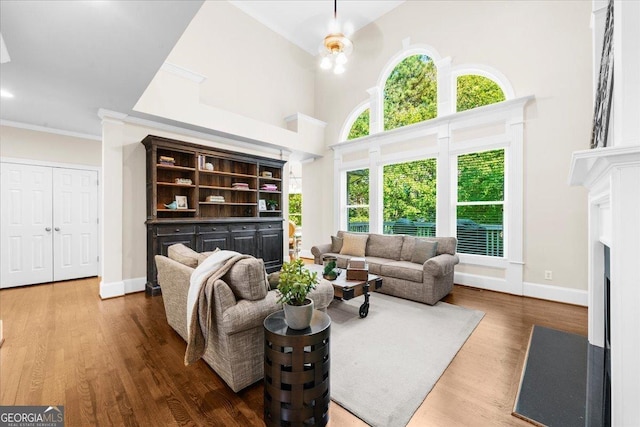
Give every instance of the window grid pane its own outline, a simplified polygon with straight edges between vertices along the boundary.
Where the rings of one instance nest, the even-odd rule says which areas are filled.
[[[369,169],[359,169],[361,170],[347,171],[346,176],[347,187],[346,189],[347,225],[347,230],[352,231],[365,232],[369,232]]]
[[[436,159],[426,159],[416,161],[387,165],[383,168],[383,188],[384,198],[383,215],[384,223],[383,234],[404,234],[420,236],[434,236],[436,225],[436,173],[437,163]]]
[[[458,189],[457,224],[458,252],[478,255],[504,257],[504,234],[503,230],[504,220],[504,169],[505,149],[466,154],[458,156]]]

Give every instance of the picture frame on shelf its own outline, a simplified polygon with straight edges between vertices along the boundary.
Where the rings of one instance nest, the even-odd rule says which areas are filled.
[[[258,201],[259,211],[265,211],[267,210],[266,201],[263,199],[261,199]]]
[[[187,196],[183,196],[177,195],[176,194],[175,199],[177,207],[178,210],[183,209],[188,209],[188,205]]]

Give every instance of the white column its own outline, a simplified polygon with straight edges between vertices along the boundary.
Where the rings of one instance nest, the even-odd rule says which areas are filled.
[[[455,210],[452,197],[451,166],[449,148],[450,150],[450,129],[448,124],[440,126],[438,133],[438,140],[439,152],[437,162],[437,177],[436,181],[437,189],[436,214],[436,236],[455,236],[455,227],[452,226]]]
[[[455,90],[453,84],[454,84],[451,73],[451,58],[447,57],[440,60],[435,63],[437,70],[437,111],[438,117],[449,114],[454,113],[456,108]]]
[[[507,207],[503,221],[503,228],[506,232],[505,250],[508,257],[508,264],[505,276],[508,292],[517,295],[523,295],[523,272],[524,268],[523,253],[524,242],[523,227],[523,213],[524,199],[523,194],[524,188],[523,131],[524,121],[522,111],[510,119],[506,124],[506,132],[511,143],[506,153],[506,164],[505,171],[506,177],[505,199]]]
[[[611,298],[610,302],[611,324],[612,426],[637,426],[640,419],[640,333],[638,329],[640,324],[640,257],[640,222],[637,217],[640,210],[640,193],[637,188],[640,181],[640,163],[617,166],[611,173],[611,211],[613,215],[612,225],[611,268]]]
[[[124,119],[127,115],[118,115],[101,111],[99,114],[102,119],[102,175],[101,179],[102,189],[101,217],[102,249],[102,267],[100,289],[100,296],[102,299],[125,295],[125,285],[123,279],[123,264],[122,260],[123,248],[123,163]]]
[[[370,104],[370,117],[369,130],[370,134],[373,134],[381,132],[384,130],[383,107],[383,89],[377,86],[375,86],[367,90],[369,94],[370,98],[369,106]]]
[[[369,232],[374,233],[382,233],[383,223],[383,197],[382,190],[383,186],[382,182],[383,178],[379,165],[380,155],[380,147],[373,147],[369,149]]]

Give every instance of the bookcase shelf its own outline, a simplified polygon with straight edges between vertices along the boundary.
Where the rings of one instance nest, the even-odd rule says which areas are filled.
[[[147,293],[151,295],[160,294],[154,258],[157,254],[167,255],[168,247],[176,243],[182,243],[198,251],[212,251],[216,248],[232,250],[262,258],[268,272],[280,270],[283,260],[282,175],[284,161],[256,156],[150,135],[141,142],[146,148],[147,198]],[[171,209],[164,207],[175,201],[184,204],[185,200],[187,209]],[[259,210],[259,206],[268,202],[276,204],[277,210]],[[260,189],[265,185],[269,185],[270,189]],[[176,183],[186,181],[192,184]],[[215,202],[207,199],[221,199]]]

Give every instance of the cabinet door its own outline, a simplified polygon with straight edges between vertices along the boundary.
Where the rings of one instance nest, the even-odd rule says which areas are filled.
[[[228,232],[226,233],[209,233],[199,234],[197,240],[197,251],[200,252],[215,251],[217,247],[221,250],[227,250],[230,248],[229,241],[229,236]]]
[[[158,236],[157,239],[160,254],[166,256],[168,255],[168,247],[172,245],[181,243],[195,250],[196,247],[195,236],[194,234],[175,234],[177,235],[162,236]]]
[[[98,222],[97,206],[98,184],[96,171],[53,168],[53,207],[54,281],[67,280],[83,277],[97,276],[98,272],[97,250]]]
[[[242,254],[253,255],[251,256],[258,257],[258,243],[255,229],[250,231],[231,231],[231,249]]]
[[[47,167],[2,163],[1,168],[1,250],[0,288],[48,282],[53,281],[52,224],[52,188],[51,183],[52,173],[51,168]]]
[[[263,259],[267,272],[277,271],[282,267],[283,247],[283,233],[282,229],[270,230],[266,229],[258,231],[259,247],[259,257]]]

